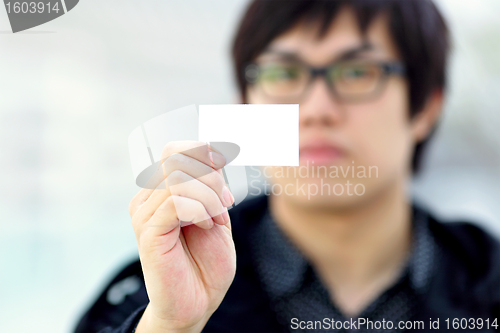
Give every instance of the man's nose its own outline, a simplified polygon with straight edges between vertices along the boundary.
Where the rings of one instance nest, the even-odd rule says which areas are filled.
[[[309,91],[300,105],[299,122],[301,127],[314,126],[320,125],[325,126],[332,126],[337,125],[343,121],[345,116],[345,113],[342,106],[333,95],[326,81],[322,78],[316,77],[312,83]]]

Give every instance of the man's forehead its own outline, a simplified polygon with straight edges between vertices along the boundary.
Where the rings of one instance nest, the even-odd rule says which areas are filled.
[[[351,48],[336,50],[336,52],[328,53],[328,62],[334,61],[351,59],[364,58],[378,54],[377,47],[368,41],[362,43]],[[270,46],[264,50],[260,58],[264,58],[268,56],[274,58],[278,57],[287,60],[301,60],[309,62],[309,58],[303,48],[286,47],[274,46]]]
[[[295,56],[312,64],[323,64],[326,62],[343,57],[348,54],[361,57],[390,58],[397,58],[397,54],[396,49],[389,32],[386,17],[382,16],[375,18],[364,34],[360,31],[358,23],[352,11],[346,10],[342,10],[331,23],[324,35],[319,35],[320,24],[311,23],[307,24],[303,22],[298,23],[286,32],[273,40],[262,54],[263,56],[271,51],[284,54],[290,54]]]

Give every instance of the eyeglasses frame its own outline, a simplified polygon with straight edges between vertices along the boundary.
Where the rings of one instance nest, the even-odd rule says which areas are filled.
[[[385,88],[389,77],[392,75],[400,75],[406,78],[406,69],[402,62],[398,61],[380,61],[374,60],[352,59],[348,60],[344,59],[335,61],[326,66],[320,67],[312,66],[299,59],[295,59],[293,60],[309,71],[309,80],[301,94],[292,98],[293,97],[286,97],[289,99],[297,98],[298,99],[304,98],[307,94],[316,78],[321,77],[323,78],[328,86],[331,93],[336,100],[345,103],[354,103],[370,101],[378,97]],[[377,88],[372,92],[361,98],[357,97],[353,98],[347,98],[338,93],[332,80],[329,80],[327,74],[333,68],[350,61],[353,61],[358,60],[378,65],[382,71],[383,75],[378,84]],[[247,83],[251,85],[257,84],[260,76],[261,66],[256,62],[249,62],[244,68],[244,76]],[[278,100],[281,98],[274,96],[270,96],[263,91],[262,92],[266,97]],[[286,98],[282,98],[284,101]]]

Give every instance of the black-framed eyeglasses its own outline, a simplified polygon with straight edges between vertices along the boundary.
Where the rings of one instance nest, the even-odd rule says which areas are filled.
[[[337,61],[325,67],[314,67],[297,60],[276,60],[259,63],[250,63],[245,67],[244,72],[246,81],[257,88],[267,97],[277,102],[290,103],[297,103],[302,100],[309,90],[316,77],[323,77],[336,100],[347,103],[364,102],[378,97],[384,89],[390,75],[400,75],[405,76],[406,72],[403,64],[397,61],[377,61],[362,59]]]

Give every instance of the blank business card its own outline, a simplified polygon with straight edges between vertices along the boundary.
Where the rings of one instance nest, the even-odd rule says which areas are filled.
[[[299,104],[227,104],[225,105],[200,105],[199,110],[198,139],[203,142],[231,142],[237,144],[240,148],[240,154],[227,165],[236,166],[299,166]]]

